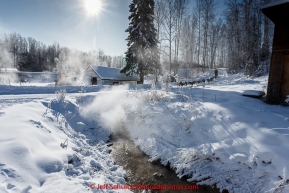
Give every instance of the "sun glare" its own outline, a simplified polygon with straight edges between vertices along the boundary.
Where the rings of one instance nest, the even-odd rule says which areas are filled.
[[[103,5],[102,4],[102,0],[84,0],[84,5],[86,10],[88,14],[94,16],[94,15],[98,15],[101,11]]]

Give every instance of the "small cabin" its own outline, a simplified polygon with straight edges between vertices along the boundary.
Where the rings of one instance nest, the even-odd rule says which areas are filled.
[[[90,66],[86,68],[86,69],[82,75],[82,79],[85,84],[90,85],[114,85],[133,84],[137,84],[137,82],[141,79],[137,76],[136,75],[128,76],[124,75],[126,74],[120,73],[120,68],[103,67],[103,66],[90,65]]]

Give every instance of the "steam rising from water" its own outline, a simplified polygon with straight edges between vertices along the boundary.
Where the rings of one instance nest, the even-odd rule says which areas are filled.
[[[128,92],[128,86],[118,86],[111,89],[103,90],[99,93],[97,95],[92,102],[85,107],[83,111],[83,116],[89,120],[94,121],[100,122],[105,127],[110,129],[115,130],[121,127],[121,126],[127,118],[127,111],[131,111],[132,107],[136,105],[139,101],[131,96]]]
[[[1,45],[0,43],[0,68],[12,68],[13,66],[13,62],[12,55],[9,53],[7,49],[2,46]]]
[[[86,68],[87,68],[89,64],[93,64],[96,60],[94,54],[92,53],[84,53],[79,51],[75,49],[74,50],[66,49],[65,48],[60,51],[59,58],[54,59],[57,61],[56,72],[60,78],[62,76],[66,77],[63,83],[61,84],[69,84],[73,85],[76,84],[80,84],[82,83],[77,83],[73,81],[73,77],[76,77],[83,73]]]
[[[5,47],[1,45],[1,41],[0,43],[0,78],[0,84],[9,84],[13,82],[17,82],[18,80],[18,76],[16,74],[12,73],[5,73],[6,70],[9,71],[9,68],[13,68],[13,61],[12,56]]]

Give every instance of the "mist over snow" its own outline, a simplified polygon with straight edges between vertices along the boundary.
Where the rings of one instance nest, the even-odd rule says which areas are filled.
[[[8,71],[9,73],[13,67],[13,59],[11,53],[10,54],[6,48],[7,47],[1,46],[1,39],[0,42],[0,84],[7,84],[7,85],[13,82],[18,82],[18,76],[17,76],[14,74],[6,75],[8,74],[2,73]]]
[[[84,117],[90,120],[97,120],[101,123],[107,128],[114,130],[115,129],[119,129],[119,127],[127,118],[127,113],[131,109],[126,107],[128,100],[131,106],[132,107],[135,100],[132,96],[128,96],[128,86],[118,86],[120,87],[115,87],[111,89],[102,89],[101,92],[97,93],[95,97],[91,98],[91,96],[83,101],[89,100],[90,102],[83,106],[82,112]]]
[[[215,185],[230,192],[288,192],[288,173],[289,121],[289,112],[288,107],[268,105],[257,99],[242,96],[243,92],[247,90],[265,91],[268,76],[251,79],[240,74],[228,75],[224,69],[218,78],[209,83],[190,86],[179,87],[173,84],[167,89],[165,84],[154,86],[142,85],[112,86],[85,86],[86,92],[78,93],[84,88],[75,86],[70,87],[0,86],[0,120],[1,124],[0,147],[0,191],[5,192],[81,192],[89,190],[89,184],[102,184],[106,183],[119,184],[125,184],[126,173],[121,166],[115,165],[114,161],[106,144],[111,133],[115,131],[121,132],[128,131],[133,141],[144,152],[150,156],[150,161],[160,160],[163,165],[169,164],[179,177],[187,176],[189,181],[200,184]],[[64,101],[56,100],[54,95],[55,89],[66,89],[67,93]],[[210,77],[210,71],[202,77]],[[66,140],[68,141],[67,147],[63,148]]]
[[[4,46],[0,46],[0,68],[9,68],[13,67],[13,61],[11,53],[9,53],[7,49]]]
[[[57,64],[56,68],[56,72],[59,74],[64,74],[69,77],[76,76],[80,75],[88,66],[87,67],[87,63],[92,63],[97,62],[97,59],[92,55],[94,54],[85,54],[77,50],[76,49],[72,50],[65,48],[61,50],[58,58],[56,58]]]

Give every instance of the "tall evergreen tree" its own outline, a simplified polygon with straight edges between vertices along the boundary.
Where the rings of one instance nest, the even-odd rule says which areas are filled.
[[[136,74],[140,76],[139,84],[143,84],[144,80],[144,76],[148,74],[154,74],[159,73],[161,68],[159,59],[158,54],[158,50],[157,45],[158,41],[156,37],[157,33],[154,24],[154,10],[155,4],[154,0],[133,0],[129,7],[131,15],[128,18],[130,21],[128,29],[125,31],[129,33],[127,40],[129,42],[127,43],[128,49],[126,53],[126,67],[122,68],[121,72],[129,76]]]

